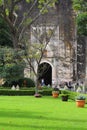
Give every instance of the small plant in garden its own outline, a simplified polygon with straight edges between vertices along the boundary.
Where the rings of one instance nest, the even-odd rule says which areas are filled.
[[[77,97],[76,95],[76,100],[86,100],[86,97],[82,95],[78,95]]]
[[[63,90],[63,92],[62,90],[60,95],[62,99],[62,101],[68,101],[69,95],[69,93],[68,92]]]
[[[56,87],[54,88],[53,89],[52,94],[54,98],[58,97],[60,92],[60,90]]]
[[[56,86],[55,89],[54,87],[52,93],[58,93],[59,95],[60,91]]]
[[[85,106],[85,102],[86,98],[84,95],[78,95],[76,98],[76,103],[77,107],[84,107]]]

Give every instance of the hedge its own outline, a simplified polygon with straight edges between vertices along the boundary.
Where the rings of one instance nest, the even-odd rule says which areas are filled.
[[[12,96],[21,95],[19,96],[24,95],[34,95],[35,93],[35,91],[33,90],[0,90],[0,95],[5,95]]]
[[[39,93],[45,96],[45,95],[50,96],[52,95],[52,91],[50,90],[41,90],[43,91],[39,91]]]
[[[9,90],[5,89],[1,89],[0,91],[0,95],[4,95],[13,96],[17,96],[30,95],[34,95],[35,94],[35,90],[13,90],[7,89]],[[48,91],[44,90],[46,91],[39,91],[40,94],[45,95],[52,95],[52,91]]]

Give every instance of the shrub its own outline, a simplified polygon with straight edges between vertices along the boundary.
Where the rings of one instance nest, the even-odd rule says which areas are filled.
[[[3,85],[3,87],[12,87],[10,86],[15,85],[16,87],[17,83],[20,87],[35,87],[35,84],[33,80],[29,78],[22,78],[17,81],[13,81],[9,83],[6,81]]]
[[[16,52],[12,48],[4,47],[0,47],[0,77],[6,81],[10,84],[12,83],[10,82],[16,81],[20,80],[19,79],[24,77],[24,73],[25,63],[24,60],[23,62],[20,55],[22,55],[22,51]]]
[[[61,94],[65,94],[69,95],[69,99],[74,100],[75,100],[75,98],[77,95],[77,93],[72,91],[66,90],[61,90]]]
[[[75,100],[75,96],[76,98],[77,94],[78,93],[70,91],[69,95],[69,99],[76,101]]]
[[[39,93],[45,96],[51,96],[52,94],[52,90],[41,90],[43,91],[39,91]]]
[[[23,79],[19,79],[18,84],[20,87],[35,87],[35,84],[33,80],[29,78],[21,78]]]
[[[12,85],[15,85],[15,87],[18,83],[18,81],[7,82],[7,81],[1,86],[6,87],[12,87]]]

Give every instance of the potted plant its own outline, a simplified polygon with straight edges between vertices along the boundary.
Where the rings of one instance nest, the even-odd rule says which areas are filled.
[[[62,101],[68,101],[68,99],[69,95],[67,94],[61,94],[61,97]]]
[[[78,95],[76,98],[76,103],[77,107],[84,107],[85,105],[85,103],[86,97],[82,95]]]
[[[60,96],[61,96],[62,101],[68,101],[68,99],[69,95],[67,91],[62,91]]]
[[[59,96],[60,91],[56,86],[54,89],[53,87],[52,95],[55,99],[56,98]]]

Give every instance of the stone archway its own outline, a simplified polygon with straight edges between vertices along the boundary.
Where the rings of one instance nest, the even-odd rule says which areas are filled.
[[[45,85],[49,85],[48,84],[52,85],[52,68],[50,64],[45,62],[44,62],[40,64],[38,70],[39,76],[39,80],[41,83],[41,79],[44,79]]]

